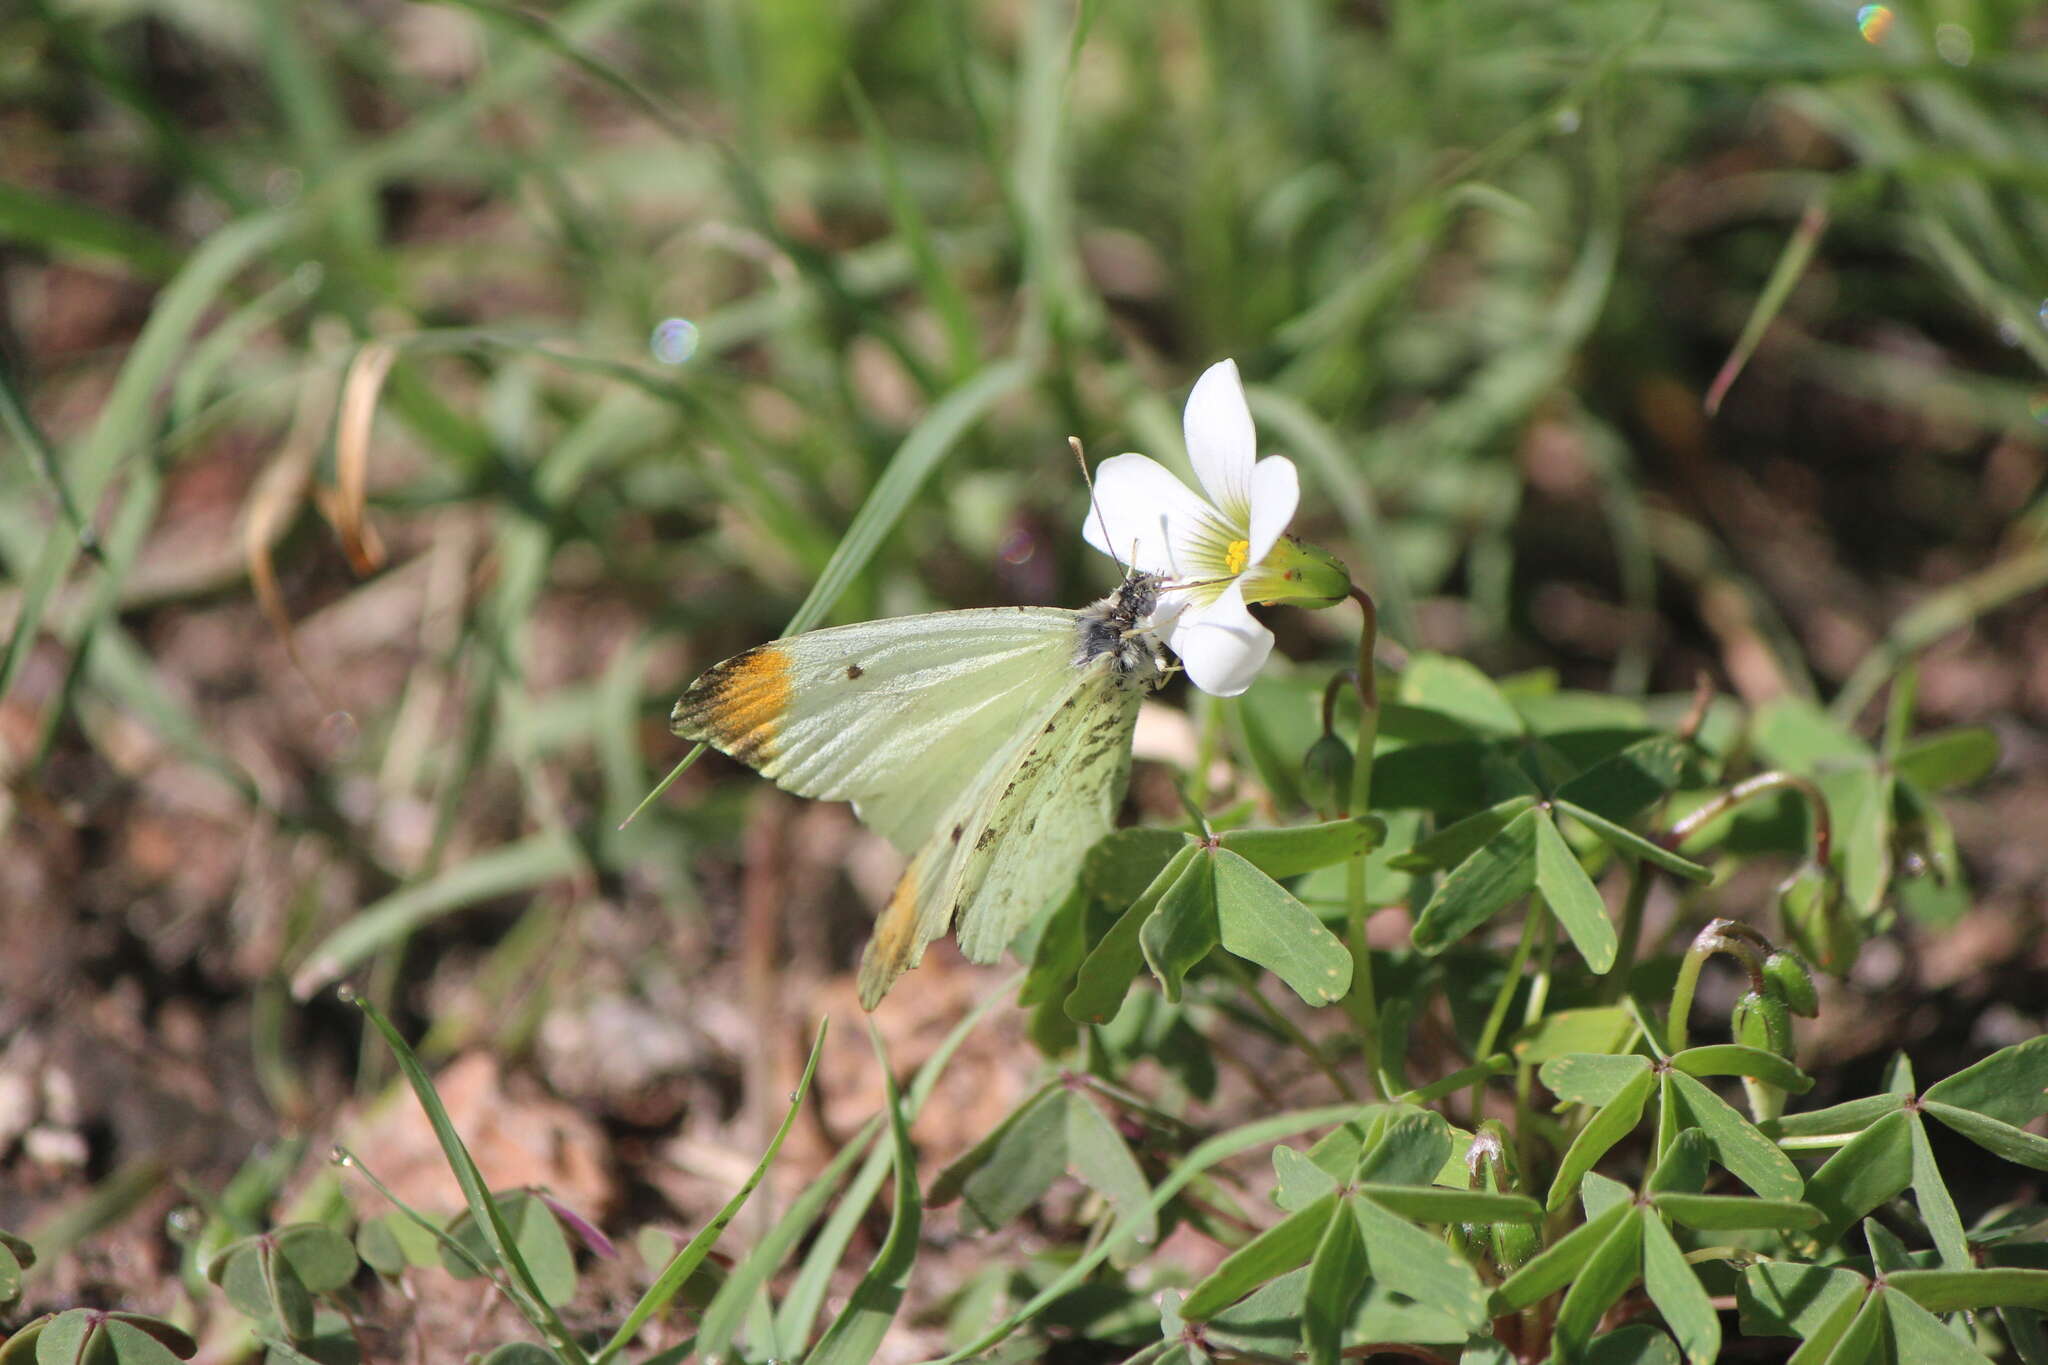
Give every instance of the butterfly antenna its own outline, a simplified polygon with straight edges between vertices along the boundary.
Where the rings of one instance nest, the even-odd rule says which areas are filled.
[[[1221,577],[1202,580],[1163,583],[1158,587],[1161,593],[1180,591],[1207,586],[1226,584],[1232,581],[1235,575],[1228,575]]]
[[[1077,461],[1083,481],[1088,490],[1091,506],[1103,538],[1103,543],[1106,550],[1113,545],[1086,461],[1083,445],[1079,437],[1070,435],[1069,442]],[[1132,561],[1135,557],[1136,550],[1134,541],[1132,558],[1125,561],[1128,571],[1132,566]]]

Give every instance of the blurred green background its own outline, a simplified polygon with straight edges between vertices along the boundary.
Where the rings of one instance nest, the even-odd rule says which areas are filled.
[[[1179,461],[1178,407],[1194,374],[1226,355],[1244,368],[1263,445],[1303,466],[1302,534],[1337,551],[1379,598],[1390,637],[1617,691],[1809,692],[1861,717],[1901,652],[1926,650],[1918,704],[1929,721],[1995,719],[2020,770],[1962,829],[2004,933],[1970,971],[2002,970],[2038,948],[2039,855],[1999,838],[2046,802],[2037,760],[2048,706],[2048,553],[2040,544],[2048,417],[2048,10],[2024,0],[1612,2],[731,0],[412,4],[391,0],[11,0],[0,12],[0,593],[4,1068],[71,1067],[80,1101],[36,1100],[32,1123],[82,1136],[38,1154],[0,1131],[0,1225],[30,1223],[117,1172],[218,1171],[386,1078],[319,985],[349,972],[443,1059],[471,1046],[516,1059],[627,1137],[730,1117],[756,1088],[743,1020],[775,979],[836,980],[865,932],[858,873],[808,888],[830,916],[761,910],[761,785],[714,759],[622,833],[618,823],[677,757],[666,707],[697,668],[780,631],[806,599],[840,620],[972,604],[1089,601],[1115,580],[1077,535],[1085,502],[1064,438]],[[1343,659],[1342,613],[1273,615],[1289,657]]]

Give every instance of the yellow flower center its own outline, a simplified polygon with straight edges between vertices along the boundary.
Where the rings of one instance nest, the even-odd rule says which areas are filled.
[[[1248,566],[1249,552],[1249,539],[1235,539],[1226,548],[1226,566],[1228,573],[1234,576],[1243,573]]]

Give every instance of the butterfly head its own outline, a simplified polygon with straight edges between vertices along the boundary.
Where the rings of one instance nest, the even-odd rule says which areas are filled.
[[[1077,612],[1076,667],[1108,655],[1114,672],[1129,685],[1155,689],[1163,684],[1170,670],[1152,620],[1164,581],[1159,576],[1133,569],[1111,594]]]

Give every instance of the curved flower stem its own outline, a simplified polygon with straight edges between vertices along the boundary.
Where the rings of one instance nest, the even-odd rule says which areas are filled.
[[[1355,688],[1358,684],[1358,675],[1355,670],[1347,669],[1334,673],[1326,684],[1322,694],[1321,713],[1322,733],[1327,736],[1333,734],[1335,729],[1335,707],[1342,689],[1348,686]],[[1348,788],[1337,796],[1347,804],[1351,794]],[[1349,816],[1348,804],[1346,808],[1338,812],[1340,816]]]
[[[1716,952],[1726,953],[1741,962],[1750,977],[1753,991],[1763,991],[1762,958],[1772,945],[1759,932],[1738,921],[1718,918],[1709,922],[1698,934],[1683,959],[1675,982],[1665,1030],[1667,1049],[1673,1054],[1687,1047],[1688,1018],[1695,994],[1699,975],[1706,959]]]
[[[1667,837],[1669,845],[1675,848],[1715,818],[1756,797],[1778,791],[1793,791],[1808,804],[1812,828],[1812,844],[1815,861],[1824,866],[1828,863],[1832,844],[1831,820],[1825,796],[1814,783],[1805,777],[1774,770],[1744,780],[1690,813],[1671,827]]]
[[[1388,1078],[1380,1072],[1378,1045],[1378,1015],[1367,930],[1370,910],[1366,903],[1366,854],[1353,855],[1347,866],[1347,935],[1353,963],[1352,985],[1344,1003],[1361,1038],[1361,1047],[1379,1095],[1393,1094]],[[1370,812],[1373,762],[1379,721],[1379,700],[1374,660],[1377,640],[1378,610],[1371,596],[1354,584],[1349,591],[1361,607],[1362,619],[1358,667],[1352,679],[1360,701],[1360,715],[1355,746],[1351,790],[1344,814],[1360,818]],[[1327,731],[1335,698],[1334,690],[1325,693],[1325,725]]]

